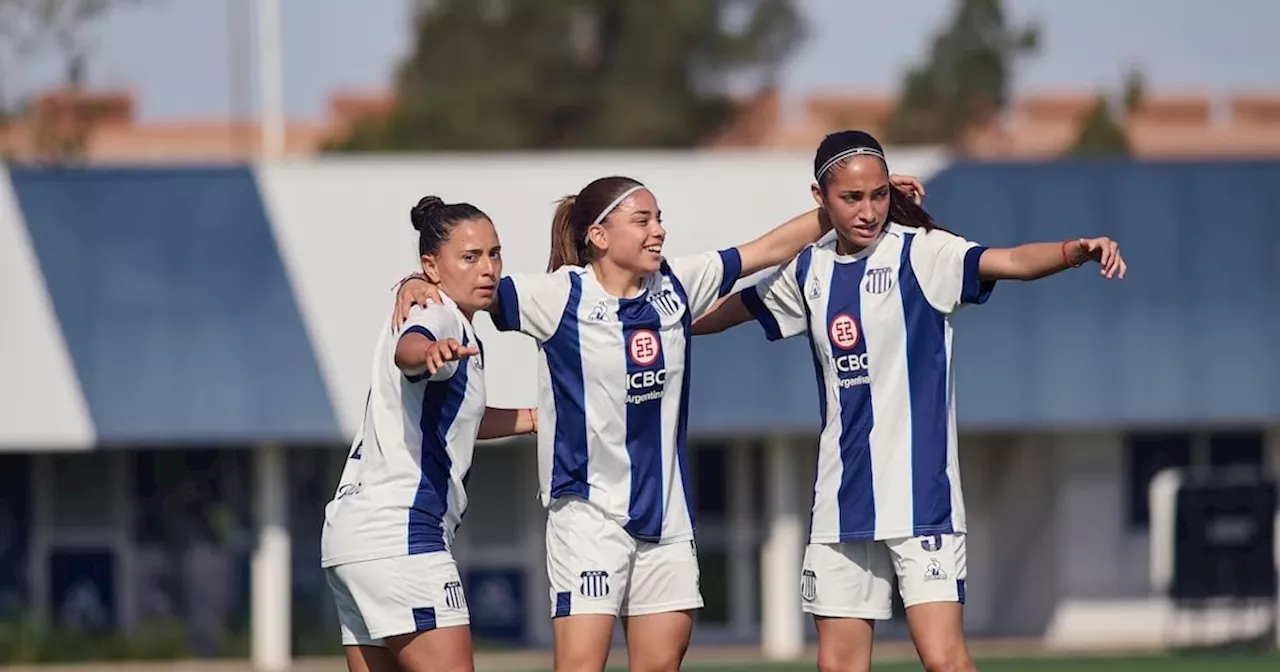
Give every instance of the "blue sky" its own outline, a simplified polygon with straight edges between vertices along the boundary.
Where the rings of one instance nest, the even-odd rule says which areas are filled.
[[[1019,66],[1015,83],[1018,91],[1076,88],[1118,88],[1128,67],[1140,66],[1153,88],[1184,92],[1280,91],[1280,38],[1280,0],[1265,0],[1006,0],[1005,7],[1015,22],[1037,19],[1042,25],[1042,52]],[[144,0],[139,5],[125,7],[93,26],[87,37],[93,49],[88,78],[95,85],[128,87],[136,92],[144,120],[224,116],[234,108],[250,112],[256,98],[252,69],[253,29],[228,30],[234,16],[242,27],[255,15],[251,0]],[[811,28],[809,38],[788,63],[783,78],[784,91],[795,95],[821,90],[893,91],[903,70],[926,54],[931,35],[945,24],[953,8],[953,0],[798,0]],[[380,88],[389,85],[394,67],[409,45],[408,0],[283,0],[286,113],[291,117],[322,117],[329,94],[336,88]],[[0,72],[6,95],[33,90],[56,80],[59,69],[50,54],[37,54],[21,59],[6,59]]]

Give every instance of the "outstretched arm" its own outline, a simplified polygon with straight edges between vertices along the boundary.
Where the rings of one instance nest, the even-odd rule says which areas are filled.
[[[478,439],[482,440],[537,433],[537,417],[536,410],[531,408],[513,409],[503,409],[488,407],[482,417],[478,430]]]
[[[476,347],[460,345],[455,338],[445,338],[439,341],[434,340],[425,330],[416,330],[412,328],[399,338],[394,355],[395,364],[405,375],[416,378],[424,374],[431,380],[448,379],[456,368],[452,364],[464,358],[481,354]]]
[[[1036,280],[1091,261],[1100,263],[1100,274],[1109,279],[1117,277],[1123,279],[1128,267],[1120,254],[1118,245],[1107,237],[1089,239],[1082,238],[1060,242],[1047,242],[1031,243],[1009,248],[993,248],[985,250],[980,257],[978,268],[980,279],[986,281],[1010,279],[1021,280]]]
[[[711,309],[693,322],[692,327],[694,335],[699,335],[719,333],[730,328],[751,320],[752,315],[743,302],[741,292],[719,300],[713,305]]]

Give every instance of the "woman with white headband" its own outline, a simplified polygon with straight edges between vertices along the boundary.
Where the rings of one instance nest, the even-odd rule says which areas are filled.
[[[557,672],[604,669],[617,617],[624,618],[630,670],[677,670],[689,643],[694,610],[702,607],[686,453],[691,325],[745,275],[785,262],[829,229],[814,209],[739,247],[670,260],[661,255],[666,234],[655,195],[635,179],[608,176],[559,201],[552,225],[552,251],[547,273],[509,276],[499,282],[496,305],[488,309],[498,329],[520,331],[539,343],[539,461],[541,502],[549,509],[546,542]],[[429,298],[423,282],[407,282],[401,290],[400,309]],[[920,191],[917,180],[894,176],[905,189]]]
[[[755,317],[771,341],[806,334],[813,350],[822,420],[810,537],[800,579],[803,610],[814,615],[819,636],[818,670],[865,672],[870,669],[874,621],[892,618],[892,580],[896,574],[911,634],[926,671],[975,670],[963,638],[962,621],[966,573],[964,504],[960,488],[951,362],[952,314],[964,305],[985,303],[998,279],[1035,280],[1091,261],[1099,263],[1104,278],[1123,277],[1127,268],[1115,243],[1106,237],[1028,244],[1006,249],[985,248],[935,226],[929,214],[891,185],[883,149],[872,136],[856,130],[828,135],[816,152],[812,193],[837,234],[805,248],[796,258],[758,283],[726,299],[694,324],[695,334],[715,333]]]

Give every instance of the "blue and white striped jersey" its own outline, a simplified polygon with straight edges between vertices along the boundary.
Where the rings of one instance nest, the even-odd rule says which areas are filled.
[[[810,340],[818,383],[822,423],[810,538],[811,543],[893,539],[965,531],[965,516],[959,476],[951,362],[952,330],[950,315],[964,304],[985,303],[994,284],[978,282],[978,260],[985,248],[942,230],[927,231],[890,224],[875,245],[851,256],[837,255],[834,235],[805,249],[796,258],[741,295],[771,341],[806,333]]]
[[[686,453],[691,323],[731,289],[740,275],[741,261],[737,248],[663,262],[659,272],[646,278],[642,292],[634,298],[611,297],[598,283],[591,268],[568,266],[549,274],[508,276],[499,283],[499,306],[492,316],[499,330],[518,330],[539,343],[539,448],[540,496],[545,506],[558,497],[578,496],[601,508],[637,539],[661,543],[691,540],[694,531]]]
[[[487,405],[482,355],[448,363],[433,376],[405,374],[395,365],[395,349],[401,335],[418,332],[433,340],[455,339],[461,344],[480,348],[472,327],[450,298],[442,296],[443,305],[432,303],[424,309],[415,307],[398,335],[383,326],[373,360],[371,386],[361,429],[356,437],[333,500],[326,506],[321,548],[323,567],[360,561],[447,550],[450,546],[467,504],[465,486],[481,421]]]

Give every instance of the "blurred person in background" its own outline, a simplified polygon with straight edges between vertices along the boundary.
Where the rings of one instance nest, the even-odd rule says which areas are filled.
[[[986,248],[940,228],[923,208],[891,183],[883,148],[871,135],[857,130],[827,135],[815,154],[812,194],[835,231],[756,284],[724,300],[693,324],[695,334],[715,333],[754,318],[771,341],[806,334],[812,346],[823,418],[810,535],[800,579],[803,610],[814,615],[819,636],[819,670],[865,672],[870,669],[874,622],[892,618],[892,580],[896,572],[912,638],[925,669],[931,672],[974,670],[961,629],[966,571],[964,507],[959,478],[952,370],[952,315],[963,306],[986,303],[997,280],[1036,280],[1091,261],[1100,263],[1103,278],[1123,278],[1126,268],[1116,243],[1104,237],[1028,244],[1006,249]]]
[[[403,329],[384,332],[375,347],[366,412],[333,500],[327,505],[321,543],[322,563],[335,600],[349,670],[353,672],[449,672],[473,670],[469,614],[458,570],[450,549],[467,504],[465,485],[476,440],[535,432],[536,416],[532,409],[487,409],[482,347],[471,324],[472,315],[492,302],[502,268],[500,241],[489,217],[469,203],[448,204],[430,195],[411,210],[411,221],[418,233],[422,273],[439,288],[437,303],[412,308]]]
[[[814,209],[741,246],[675,259],[662,256],[666,234],[656,196],[640,182],[627,177],[603,177],[558,202],[552,225],[551,255],[546,273],[504,277],[490,311],[498,330],[523,332],[539,343],[539,414],[544,430],[539,436],[540,494],[547,511],[546,548],[557,672],[600,671],[606,665],[616,619],[623,618],[631,671],[678,670],[690,641],[694,610],[702,607],[686,451],[691,323],[727,294],[739,278],[785,262],[831,228]],[[433,299],[428,282],[409,280],[402,286],[398,315]],[[915,178],[894,177],[905,189],[921,189]]]

